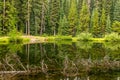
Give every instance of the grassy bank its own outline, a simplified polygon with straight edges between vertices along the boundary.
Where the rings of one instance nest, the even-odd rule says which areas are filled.
[[[56,42],[66,41],[73,42],[82,41],[86,41],[84,42],[89,41],[91,41],[96,43],[111,42],[119,42],[120,40],[120,36],[115,34],[109,34],[111,35],[107,35],[103,38],[94,38],[90,36],[83,35],[75,37],[69,36],[44,36],[46,37],[39,36],[22,36],[14,38],[8,37],[0,37],[0,44],[6,44],[11,42],[15,42],[30,43],[34,43],[47,42],[51,42],[58,41]]]
[[[18,37],[14,39],[10,37],[0,37],[0,44],[4,44],[13,43],[25,43],[30,41],[30,39],[28,38],[26,38],[22,36],[20,37]]]

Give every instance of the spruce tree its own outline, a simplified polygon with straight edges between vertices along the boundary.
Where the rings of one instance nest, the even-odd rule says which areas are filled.
[[[50,12],[49,17],[50,15],[50,21],[49,19],[51,28],[52,31],[52,34],[55,36],[56,35],[58,31],[58,25],[59,27],[58,23],[59,25],[59,19],[60,15],[59,17],[60,11],[60,0],[50,0]]]
[[[94,37],[100,37],[101,31],[100,33],[99,21],[99,17],[98,10],[99,9],[95,8],[92,13],[91,22],[91,26],[92,30],[91,31]]]
[[[120,21],[120,0],[116,0],[116,1],[113,14],[114,17],[113,18],[114,22],[116,19],[116,21]]]
[[[8,1],[4,1],[3,4],[3,9],[4,7],[3,12],[2,25],[2,31],[3,33],[2,34],[6,35],[12,30],[16,28],[17,19],[16,18],[17,13],[16,10],[14,0],[10,1],[12,0],[6,0]]]
[[[77,29],[77,34],[79,34],[81,32],[88,32],[89,31],[89,27],[90,17],[90,11],[89,11],[87,3],[84,1],[83,0],[82,8],[80,12],[79,25]]]
[[[36,35],[40,34],[41,35],[45,32],[45,28],[46,24],[45,20],[46,20],[47,4],[47,1],[45,0],[34,0],[32,6],[31,18],[33,18],[34,19],[34,22],[32,22],[33,20],[31,22],[33,27],[35,28],[31,28],[33,33]]]
[[[66,16],[64,14],[63,19],[61,16],[59,24],[59,29],[58,32],[59,30],[59,35],[69,35],[69,30],[68,32],[69,28],[68,23]]]
[[[120,34],[120,22],[118,21],[114,21],[112,25],[112,31]]]
[[[77,12],[76,1],[74,0],[71,1],[71,6],[69,10],[68,20],[69,24],[69,35],[75,36],[76,34],[76,30],[78,22],[78,16]]]
[[[101,37],[104,37],[105,35],[106,23],[106,18],[105,9],[103,7],[102,12],[102,13],[100,17],[100,31]]]

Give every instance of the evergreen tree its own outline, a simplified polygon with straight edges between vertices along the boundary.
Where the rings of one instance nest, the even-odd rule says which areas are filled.
[[[64,7],[64,12],[67,18],[69,14],[69,11],[71,3],[72,0],[64,0],[64,4],[63,7],[64,5],[63,9]]]
[[[59,19],[60,15],[59,17],[60,11],[59,13],[60,9],[60,1],[58,0],[50,0],[50,12],[49,17],[50,15],[50,21],[49,19],[51,28],[52,31],[52,34],[55,36],[56,35],[58,31],[58,25],[59,27],[58,23],[59,25]]]
[[[106,20],[105,9],[103,7],[102,12],[100,19],[100,27],[101,29],[100,28],[101,37],[104,37],[105,35],[106,24]]]
[[[95,8],[92,13],[91,21],[91,25],[92,29],[91,31],[94,37],[100,37],[101,31],[100,33],[99,21],[99,17],[98,10],[99,9]]]
[[[114,17],[113,18],[114,22],[116,19],[116,21],[120,21],[120,0],[116,0],[116,1],[113,14]]]
[[[63,18],[60,18],[59,27],[59,34],[62,35],[69,35],[69,30],[68,32],[69,29],[68,22],[66,17],[65,14]]]
[[[78,22],[78,16],[77,12],[76,1],[74,0],[71,1],[71,6],[69,10],[68,20],[69,24],[69,35],[75,36],[76,32],[76,30]]]
[[[82,8],[83,0],[77,0],[77,8],[79,15]]]
[[[27,0],[15,0],[15,4],[16,2],[15,6],[17,11],[17,27],[18,31],[20,31],[24,33],[26,33],[26,28],[27,14]]]
[[[2,28],[1,28],[3,36],[4,35],[6,35],[7,34],[16,27],[17,19],[16,20],[17,17],[16,16],[17,14],[15,6],[14,0],[10,1],[12,0],[5,0],[7,1],[4,0],[3,4],[2,2],[3,6],[3,12],[2,10],[3,15],[1,20],[2,24],[1,23]]]
[[[78,29],[77,34],[79,34],[81,32],[88,32],[89,31],[89,27],[90,17],[90,12],[88,8],[87,3],[84,1],[83,0],[82,8],[80,12],[79,27],[78,25],[77,31]]]
[[[31,31],[36,31],[32,33],[35,33],[35,35],[39,35],[38,34],[42,35],[43,33],[44,32],[45,32],[46,21],[45,23],[46,18],[47,6],[47,1],[45,0],[34,0],[32,6],[32,11],[31,18],[35,19],[34,20],[34,21],[31,27],[34,26],[34,28],[30,28],[33,30]],[[33,19],[31,22],[32,24]]]
[[[118,21],[114,21],[112,25],[112,31],[120,34],[120,22]]]

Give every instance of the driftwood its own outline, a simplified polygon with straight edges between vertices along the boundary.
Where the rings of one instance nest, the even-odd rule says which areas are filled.
[[[0,74],[29,74],[41,72],[41,70],[32,70],[28,71],[0,71]]]

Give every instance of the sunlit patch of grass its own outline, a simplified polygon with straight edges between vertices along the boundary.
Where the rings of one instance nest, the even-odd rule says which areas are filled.
[[[68,41],[72,41],[72,36],[59,36],[59,35],[55,37],[56,42],[57,41],[61,40]]]
[[[9,38],[7,37],[1,37],[0,40],[1,45],[3,42],[4,44],[9,43]]]

